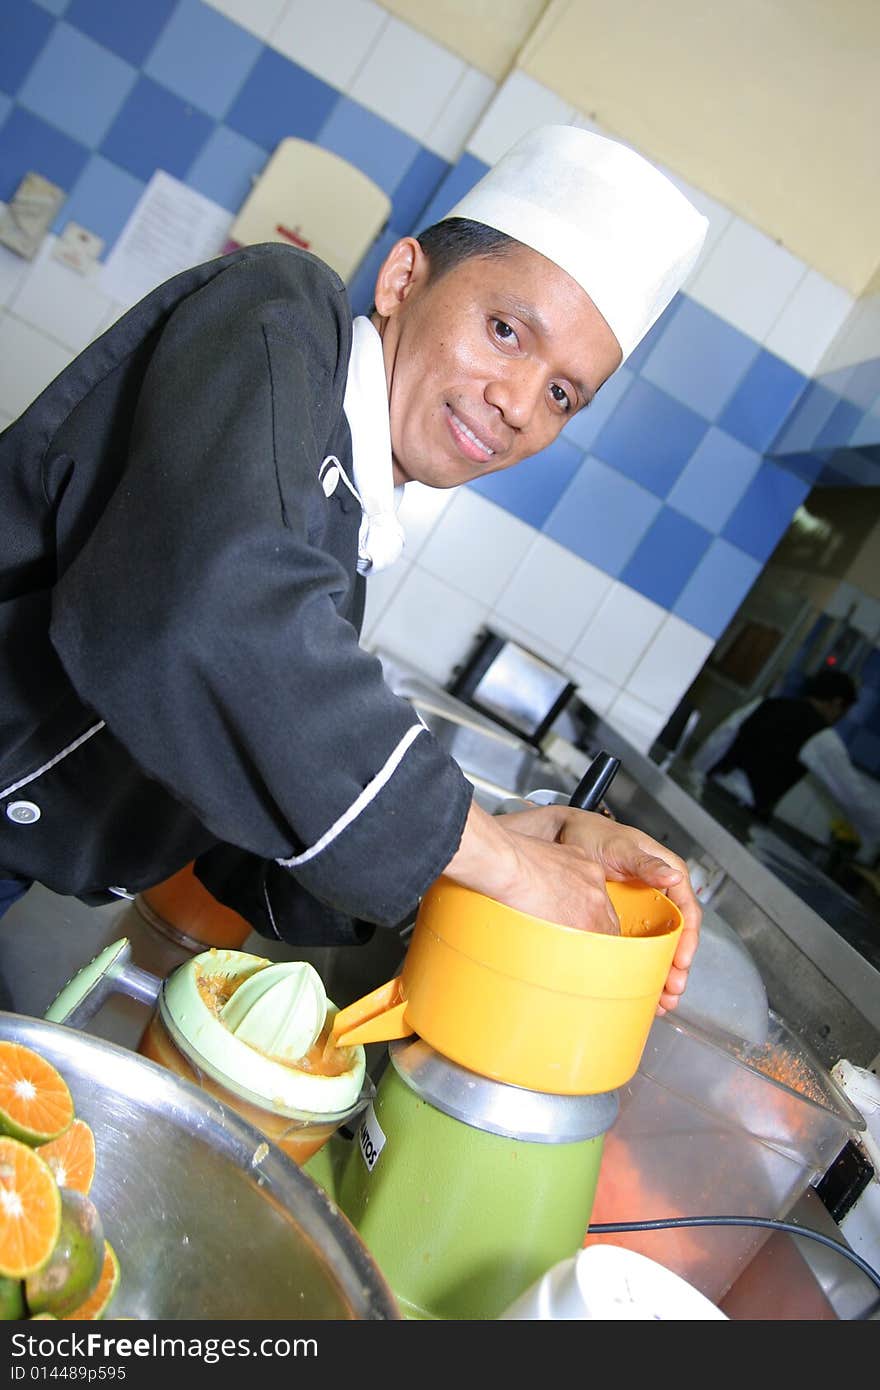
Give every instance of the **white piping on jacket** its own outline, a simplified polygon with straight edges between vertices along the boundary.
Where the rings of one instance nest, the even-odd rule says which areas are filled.
[[[102,720],[93,726],[50,760],[30,774],[0,791],[0,801],[11,795],[37,778],[57,764],[105,727],[105,721]]]
[[[287,859],[276,859],[279,865],[286,868],[297,867],[306,863],[318,855],[354,821],[380,793],[392,776],[415,739],[427,726],[421,721],[408,729],[395,748],[380,771],[360,793],[347,809],[315,844],[301,854]]]

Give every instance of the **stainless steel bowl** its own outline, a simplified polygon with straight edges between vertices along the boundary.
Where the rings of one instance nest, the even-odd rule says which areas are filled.
[[[103,1039],[30,1017],[0,1012],[0,1037],[33,1048],[59,1069],[70,1087],[77,1114],[93,1127],[97,1150],[97,1168],[91,1194],[121,1265],[121,1280],[110,1315],[150,1319],[268,1320],[315,1319],[398,1319],[402,1316],[392,1293],[354,1228],[311,1178],[229,1108],[154,1063]]]

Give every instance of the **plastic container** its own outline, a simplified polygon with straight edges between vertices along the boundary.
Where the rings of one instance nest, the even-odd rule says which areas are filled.
[[[554,1266],[502,1314],[502,1320],[727,1320],[727,1315],[691,1285],[655,1261],[635,1252],[597,1243]]]
[[[206,946],[236,949],[241,947],[252,931],[251,925],[242,917],[219,902],[198,880],[190,863],[169,878],[140,893],[135,900],[135,906],[143,919],[164,935],[187,949],[201,951]]]
[[[424,894],[400,977],[342,1011],[335,1025],[341,1042],[365,1042],[417,1034],[442,1055],[483,1076],[538,1091],[570,1095],[604,1094],[629,1080],[636,1071],[682,930],[681,912],[664,894],[644,884],[608,882],[607,889],[622,925],[619,937],[565,927],[518,911],[442,877]],[[387,1004],[384,1015],[370,1008],[376,998]]]
[[[808,1048],[771,1009],[767,1043],[756,1046],[664,1016],[654,1022],[635,1078],[619,1092],[620,1116],[605,1138],[603,1160],[591,1215],[591,1224],[696,1216],[729,1215],[783,1219],[813,1180],[826,1170],[853,1131],[862,1131],[866,1122]],[[717,1303],[771,1232],[762,1228],[709,1226],[587,1236],[585,1243],[611,1243],[645,1254],[680,1276]]]

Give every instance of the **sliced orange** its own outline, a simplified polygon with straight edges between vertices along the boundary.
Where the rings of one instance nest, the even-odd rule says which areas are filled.
[[[88,1298],[77,1308],[63,1316],[63,1320],[101,1320],[118,1286],[120,1277],[120,1266],[114,1249],[105,1238],[104,1260],[97,1285]]]
[[[49,1259],[59,1236],[62,1210],[61,1195],[49,1165],[35,1151],[16,1139],[3,1136],[0,1140],[0,1274],[12,1279],[24,1279],[38,1269]]]
[[[58,1186],[73,1189],[85,1195],[89,1192],[96,1169],[96,1145],[93,1131],[86,1121],[76,1117],[62,1135],[38,1147],[38,1152],[49,1165],[55,1175]]]
[[[56,1138],[68,1128],[74,1117],[74,1105],[68,1086],[56,1068],[33,1050],[20,1044],[2,1040],[0,1044],[0,1131],[26,1143],[41,1144]]]

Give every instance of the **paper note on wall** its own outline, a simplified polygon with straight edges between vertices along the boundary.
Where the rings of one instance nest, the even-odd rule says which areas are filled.
[[[220,253],[227,239],[232,219],[230,212],[162,170],[158,170],[150,180],[107,259],[100,275],[100,288],[119,303],[129,306],[171,277]]]

